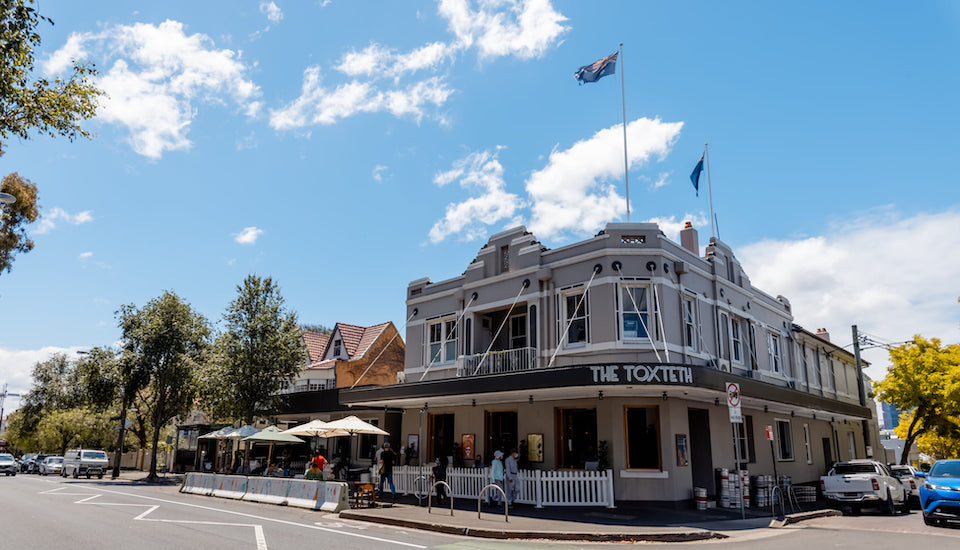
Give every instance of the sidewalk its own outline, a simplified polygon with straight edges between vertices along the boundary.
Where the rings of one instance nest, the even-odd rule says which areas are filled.
[[[769,509],[747,509],[743,520],[739,509],[678,509],[626,503],[615,509],[574,507],[537,509],[532,506],[518,506],[509,510],[509,516],[506,522],[502,508],[484,507],[479,518],[475,502],[471,503],[464,499],[456,500],[452,517],[449,502],[443,508],[433,507],[429,512],[425,505],[419,506],[407,496],[395,504],[384,504],[380,507],[348,510],[340,513],[340,518],[467,536],[500,539],[543,539],[554,540],[679,542],[728,538],[730,532],[779,526],[826,515],[837,515],[834,510],[813,510],[788,516],[784,522],[775,522]]]

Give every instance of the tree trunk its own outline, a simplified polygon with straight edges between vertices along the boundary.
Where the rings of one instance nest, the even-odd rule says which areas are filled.
[[[122,457],[127,408],[127,400],[125,396],[121,400],[120,422],[120,426],[117,446],[115,452],[115,457],[111,479],[117,479],[119,476]]]
[[[914,432],[920,417],[919,410],[914,412],[914,416],[908,431],[907,438],[905,441],[904,447],[899,464],[904,465],[908,464],[908,459],[910,451],[917,437],[922,433],[923,429]]]

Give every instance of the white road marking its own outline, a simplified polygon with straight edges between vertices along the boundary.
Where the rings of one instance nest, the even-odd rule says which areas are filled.
[[[92,494],[86,493],[74,493],[60,492],[66,488],[63,487],[42,492],[39,494],[48,494],[64,496],[87,496],[73,503],[76,504],[102,506],[124,506],[147,507],[145,511],[133,518],[133,521],[145,521],[163,523],[204,525],[238,527],[253,527],[258,550],[268,550],[262,525],[245,523],[218,522],[193,520],[160,519],[146,517],[159,508],[159,505],[128,503],[95,502],[103,493]]]
[[[201,505],[123,492],[97,487],[98,491],[176,505],[200,509],[275,523],[334,533],[343,535],[419,549],[426,549],[427,546],[351,532],[338,530],[319,526],[272,518]],[[53,493],[59,489],[50,490],[41,493]],[[77,496],[87,496],[91,493],[84,493]]]

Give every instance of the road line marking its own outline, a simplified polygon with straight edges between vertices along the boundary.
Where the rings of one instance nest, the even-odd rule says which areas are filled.
[[[98,487],[99,491],[142,499],[205,510],[281,524],[334,533],[352,537],[419,549],[427,549],[427,546],[351,532],[333,529],[312,525],[240,512],[172,500],[129,493]],[[46,493],[52,493],[61,489],[54,489]],[[85,496],[91,493],[77,495]]]
[[[301,523],[228,510],[148,496],[128,493],[101,488],[102,491],[121,495],[150,500],[211,511],[255,519],[263,521],[335,533],[379,542],[383,542],[412,548],[423,549],[429,548],[427,546],[421,545],[356,533],[332,529]]]

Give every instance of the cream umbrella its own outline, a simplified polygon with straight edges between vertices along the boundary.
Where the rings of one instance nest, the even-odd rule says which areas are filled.
[[[327,423],[320,420],[315,420],[290,428],[280,433],[289,435],[298,436],[326,437],[326,434],[330,431],[327,427]]]

